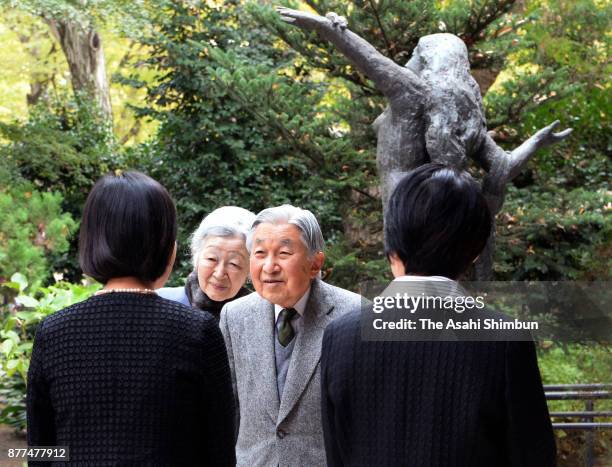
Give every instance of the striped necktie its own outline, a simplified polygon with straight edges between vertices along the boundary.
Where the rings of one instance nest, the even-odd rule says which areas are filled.
[[[280,325],[278,328],[278,340],[281,345],[285,347],[292,341],[295,335],[295,331],[292,326],[291,322],[298,312],[293,308],[286,308],[280,311],[279,317]]]

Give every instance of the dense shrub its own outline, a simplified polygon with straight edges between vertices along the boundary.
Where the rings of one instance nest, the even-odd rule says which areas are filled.
[[[0,229],[0,283],[4,281],[16,271],[22,271],[31,281],[35,287],[50,278],[54,258],[58,258],[68,250],[70,235],[74,233],[77,225],[70,214],[62,212],[61,206],[63,198],[58,192],[41,192],[26,183],[6,191],[0,191],[0,210],[3,214]]]
[[[26,420],[25,413],[25,393],[27,374],[35,330],[38,325],[47,315],[90,297],[100,286],[96,284],[91,285],[71,284],[63,281],[52,286],[34,291],[23,274],[17,273],[7,282],[0,285],[0,296],[3,300],[0,306],[0,424],[10,425],[18,429],[25,429]]]
[[[499,217],[495,268],[498,278],[504,280],[600,280],[610,277],[612,262],[611,248],[612,228],[609,217],[612,206],[612,193],[603,189],[589,191],[581,188],[569,191],[559,188],[553,192],[548,192],[511,189],[505,205]]]

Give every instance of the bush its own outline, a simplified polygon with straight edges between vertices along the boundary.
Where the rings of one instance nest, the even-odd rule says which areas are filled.
[[[69,213],[62,213],[61,206],[63,198],[58,192],[39,192],[26,183],[19,187],[6,191],[0,191],[0,210],[3,214],[2,223],[0,230],[0,282],[4,281],[15,271],[23,271],[35,288],[49,277],[50,262],[69,249],[69,236],[76,230],[77,224]]]
[[[588,191],[580,188],[569,191],[558,189],[554,192],[545,192],[511,189],[504,207],[499,217],[495,269],[498,280],[604,280],[610,276],[611,261],[610,250],[612,246],[610,242],[612,225],[606,217],[612,207],[612,194],[604,189]]]
[[[86,101],[82,102],[78,99],[62,101],[58,101],[50,107],[40,105],[31,109],[28,120],[23,122],[0,123],[0,134],[8,143],[0,146],[0,156],[2,165],[7,166],[11,172],[32,183],[41,191],[60,191],[64,197],[64,209],[77,215],[90,189],[98,178],[110,170],[114,146],[109,129]]]
[[[0,312],[0,424],[5,424],[20,430],[25,429],[26,422],[25,405],[27,374],[35,330],[39,323],[50,314],[87,298],[100,287],[99,284],[87,285],[73,284],[62,282],[47,288],[42,288],[34,292],[28,290],[28,282],[23,274],[15,273],[9,282],[3,283],[0,291],[4,300]]]
[[[16,187],[10,190],[21,208],[29,204],[21,198],[35,192],[56,194],[41,194],[44,204],[53,204],[55,216],[60,219],[63,211],[75,218],[80,218],[82,208],[87,195],[97,179],[119,164],[113,154],[115,147],[108,123],[98,115],[88,100],[82,100],[78,97],[69,99],[64,96],[63,101],[59,98],[48,107],[41,104],[31,109],[27,121],[0,122],[0,186]],[[69,238],[69,248],[54,252],[45,263],[50,269],[62,272],[67,279],[77,281],[81,273],[76,259],[77,244],[75,236]],[[34,282],[37,271],[29,271],[27,266],[17,265],[8,272],[23,271]],[[32,218],[15,221],[28,230],[28,236],[32,237],[31,227],[21,223],[30,223]],[[49,224],[45,221],[43,234],[49,235]],[[68,233],[75,233],[77,225],[71,225]],[[33,195],[30,204],[39,198]],[[38,228],[39,222],[33,228]]]

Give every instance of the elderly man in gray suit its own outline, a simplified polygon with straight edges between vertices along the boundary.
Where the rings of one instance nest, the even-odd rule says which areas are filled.
[[[226,342],[239,416],[239,427],[236,446],[237,464],[241,466],[325,466],[326,460],[321,422],[320,381],[320,361],[322,337],[325,328],[333,319],[360,306],[360,295],[324,283],[319,277],[325,257],[323,251],[324,242],[320,227],[315,217],[310,211],[287,205],[262,210],[254,220],[250,249],[250,272],[256,293],[236,300],[225,305],[221,313],[220,326]]]

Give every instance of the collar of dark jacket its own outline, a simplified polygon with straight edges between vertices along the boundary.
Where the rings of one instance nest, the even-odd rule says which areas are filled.
[[[252,292],[244,287],[242,287],[235,296],[227,300],[221,301],[216,301],[207,296],[200,288],[196,271],[192,271],[186,279],[185,290],[187,297],[191,305],[199,309],[207,311],[218,317],[220,314],[222,307],[227,303],[251,293]]]

